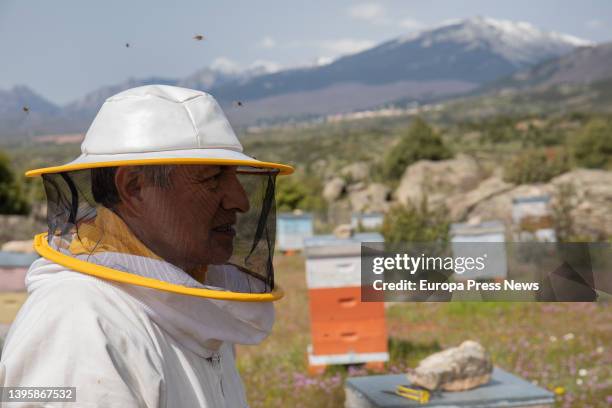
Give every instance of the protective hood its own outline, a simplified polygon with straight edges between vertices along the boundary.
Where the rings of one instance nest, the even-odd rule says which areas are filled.
[[[272,301],[282,297],[282,291],[274,283],[273,259],[275,239],[275,190],[276,176],[294,171],[290,166],[260,161],[244,154],[243,149],[221,109],[212,96],[203,92],[170,86],[152,85],[127,90],[107,99],[92,124],[81,146],[82,155],[68,164],[28,171],[27,176],[42,175],[47,199],[47,233],[35,237],[35,248],[40,255],[67,268],[111,281],[183,295],[214,299],[253,302]],[[150,274],[143,265],[155,269]]]

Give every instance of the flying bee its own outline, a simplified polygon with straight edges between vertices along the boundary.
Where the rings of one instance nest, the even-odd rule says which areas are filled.
[[[130,47],[130,43],[125,43],[125,47],[128,48]]]
[[[194,40],[200,41],[206,38],[202,35],[198,34],[193,37]]]
[[[243,105],[244,104],[240,101],[234,101],[234,103],[233,103],[235,107],[242,107]]]
[[[28,106],[23,106],[22,108],[23,112],[25,112],[27,115],[30,111],[30,110]]]

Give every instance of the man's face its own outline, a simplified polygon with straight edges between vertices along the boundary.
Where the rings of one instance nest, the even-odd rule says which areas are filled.
[[[178,266],[188,269],[210,264],[221,264],[229,260],[233,251],[234,228],[238,212],[245,212],[249,210],[249,202],[244,189],[237,177],[236,166],[196,165],[182,165],[173,168],[169,175],[170,186],[164,187],[147,185],[141,189],[143,207],[142,216],[143,226],[139,229],[144,230],[149,248],[162,258]]]

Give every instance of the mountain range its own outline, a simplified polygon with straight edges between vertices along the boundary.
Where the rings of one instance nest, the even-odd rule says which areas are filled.
[[[222,66],[206,67],[185,78],[159,78],[131,79],[116,85],[99,88],[64,106],[56,106],[22,85],[0,93],[0,136],[65,132],[84,132],[105,99],[111,95],[130,87],[158,83],[200,89],[212,93],[224,108],[231,122],[238,126],[306,118],[365,109],[401,101],[424,103],[482,90],[510,87],[519,89],[537,84],[544,86],[572,80],[596,80],[607,76],[612,56],[611,45],[595,46],[587,41],[563,34],[543,31],[527,23],[498,20],[482,17],[450,22],[385,42],[367,50],[318,65],[279,70],[262,64],[242,71]],[[23,112],[23,106],[28,106],[29,112]]]

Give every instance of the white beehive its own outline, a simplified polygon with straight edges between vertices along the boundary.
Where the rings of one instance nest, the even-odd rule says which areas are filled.
[[[291,251],[302,250],[304,246],[304,239],[312,237],[314,229],[313,226],[313,218],[312,214],[306,213],[299,214],[287,213],[281,213],[277,215],[277,229],[276,233],[277,241],[276,245],[279,250],[284,251]]]
[[[351,226],[355,229],[362,228],[368,230],[375,230],[381,228],[384,218],[384,213],[353,213],[351,217]]]
[[[550,210],[550,195],[541,195],[535,196],[517,197],[512,200],[512,217],[516,232],[515,237],[518,241],[529,241],[552,242],[556,242],[556,235],[554,229],[551,211]]]
[[[507,277],[507,258],[505,244],[505,226],[503,222],[499,221],[487,221],[475,224],[469,223],[458,223],[452,224],[450,232],[453,257],[470,257],[474,258],[483,256],[486,252],[486,261],[484,270],[480,271],[474,270],[466,271],[461,274],[455,274],[455,278],[460,280],[473,279],[503,279]]]

